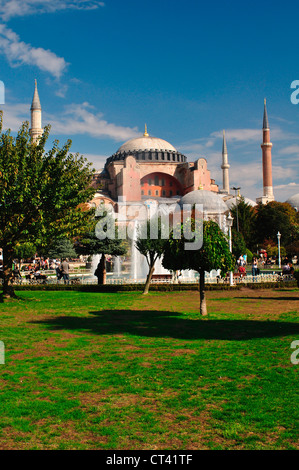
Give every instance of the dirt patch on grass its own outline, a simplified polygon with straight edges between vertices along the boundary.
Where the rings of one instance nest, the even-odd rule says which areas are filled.
[[[292,289],[288,290],[261,289],[255,290],[243,286],[240,290],[232,291],[210,291],[206,292],[208,309],[209,313],[217,312],[230,313],[240,313],[253,316],[253,318],[258,318],[263,315],[273,316],[290,311],[299,311],[299,290]],[[195,291],[189,291],[185,292],[175,292],[157,295],[151,295],[140,302],[139,298],[133,304],[132,309],[138,310],[142,304],[142,309],[147,310],[163,310],[171,312],[188,313],[199,313],[199,293]],[[263,302],[263,308],[260,308]]]
[[[187,348],[185,349],[176,349],[169,355],[174,356],[178,356],[186,354],[197,354],[198,352],[198,351],[191,349],[187,349]]]
[[[5,442],[0,443],[0,450],[28,450],[32,449],[39,450],[50,450],[63,449],[74,450],[82,448],[94,448],[92,449],[101,448],[107,444],[107,437],[99,434],[95,434],[88,430],[89,429],[78,430],[78,423],[74,421],[65,421],[59,424],[51,423],[48,420],[44,419],[36,422],[33,424],[39,429],[38,433],[23,432],[15,430],[13,427],[5,428]],[[41,440],[40,436],[44,436]]]

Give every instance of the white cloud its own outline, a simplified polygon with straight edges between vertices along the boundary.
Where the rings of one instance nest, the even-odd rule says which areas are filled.
[[[261,129],[256,129],[245,128],[241,129],[229,129],[225,130],[226,140],[227,142],[236,143],[248,144],[257,142],[262,143],[263,134]],[[271,141],[291,140],[298,139],[298,135],[286,132],[279,127],[275,127],[273,126],[270,131],[270,135]],[[223,139],[223,131],[217,131],[210,134],[210,136],[219,139]]]
[[[22,41],[18,35],[4,24],[0,24],[0,53],[5,56],[12,67],[27,65],[37,66],[41,70],[49,73],[58,80],[66,70],[68,64],[63,57],[59,57],[54,52],[39,47],[35,47]],[[104,6],[104,2],[96,0],[0,0],[0,17],[4,23],[15,17],[21,17],[35,14],[50,13],[65,10],[92,10]],[[58,90],[59,96],[65,96],[65,90]]]
[[[291,146],[286,147],[282,149],[281,149],[279,153],[283,155],[288,155],[299,154],[299,145],[293,145]]]
[[[256,141],[261,140],[262,134],[261,130],[259,129],[249,129],[243,128],[245,129],[231,129],[225,130],[226,139],[227,141],[238,142],[243,142]],[[223,131],[216,131],[211,134],[211,137],[221,138],[222,140],[223,136]]]
[[[34,14],[51,13],[59,11],[72,9],[79,10],[90,10],[99,8],[104,6],[104,2],[95,0],[91,1],[92,0],[0,0],[0,16],[5,22],[14,17],[26,16]]]
[[[0,24],[0,53],[6,56],[7,59],[12,67],[23,65],[23,64],[37,66],[40,70],[51,73],[55,78],[59,78],[66,69],[68,65],[65,60],[49,50],[46,50],[42,48],[36,48],[20,40],[20,37],[15,32],[8,28],[4,24]]]
[[[65,135],[69,137],[76,135],[88,135],[97,138],[107,138],[119,142],[128,140],[128,139],[141,136],[137,128],[131,128],[110,123],[103,118],[103,113],[96,111],[94,107],[85,102],[81,104],[71,104],[65,107],[59,118],[51,115],[47,113],[43,113],[43,125],[51,124],[51,134],[58,135]],[[4,129],[10,128],[14,132],[18,131],[22,122],[30,120],[30,104],[2,105],[1,108],[4,112]]]
[[[180,144],[177,148],[186,155],[191,152],[192,153],[196,152],[198,153],[202,153],[204,152],[206,148],[204,144],[198,143],[194,141],[195,142],[191,142],[181,145]]]
[[[9,104],[9,105],[5,104],[0,106],[3,111],[3,130],[9,129],[13,132],[17,132],[21,126],[22,122],[29,120],[29,112],[30,104],[14,104],[16,105]]]
[[[297,175],[295,174],[294,173],[294,169],[292,168],[288,168],[285,166],[281,167],[283,166],[272,165],[272,169],[273,181],[277,181],[294,178]]]
[[[274,186],[274,191],[275,199],[279,201],[284,202],[288,199],[295,194],[297,194],[299,190],[299,184],[297,183],[293,183],[293,182],[288,184],[282,185]]]
[[[109,157],[107,156],[96,154],[84,153],[83,156],[89,160],[93,165],[93,166],[96,170],[103,169],[107,158]]]
[[[286,189],[299,187],[299,184],[294,182],[291,182],[287,184],[278,185],[274,186],[274,189]]]
[[[98,138],[103,138],[107,137],[117,141],[124,141],[141,135],[136,128],[133,128],[120,126],[110,123],[103,119],[103,114],[95,111],[93,106],[86,102],[79,104],[71,104],[65,107],[64,111],[58,119],[56,116],[46,116],[46,121],[50,123],[52,127],[52,133],[59,135],[70,135],[86,134]]]

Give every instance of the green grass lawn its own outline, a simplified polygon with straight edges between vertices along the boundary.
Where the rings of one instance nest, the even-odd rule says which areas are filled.
[[[209,318],[199,317],[198,292],[150,293],[147,297],[138,292],[112,294],[71,292],[18,292],[20,300],[0,305],[0,339],[5,345],[5,364],[0,365],[0,449],[190,449],[298,449],[298,365],[291,363],[291,342],[299,339],[298,313],[299,309],[299,289],[254,291],[245,288],[236,292],[207,292]]]

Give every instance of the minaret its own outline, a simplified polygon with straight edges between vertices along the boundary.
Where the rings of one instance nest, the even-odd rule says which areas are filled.
[[[263,132],[263,143],[261,144],[262,152],[263,179],[263,196],[256,199],[257,203],[267,204],[267,203],[275,200],[273,192],[272,171],[272,158],[271,154],[272,144],[270,141],[270,131],[267,113],[266,102],[266,98],[264,101]]]
[[[31,128],[29,132],[33,142],[37,142],[40,137],[41,137],[43,133],[42,124],[42,113],[40,101],[37,88],[37,82],[35,79],[35,87],[34,94],[31,107]]]
[[[230,187],[229,186],[229,170],[230,166],[228,163],[228,155],[226,141],[225,135],[225,131],[223,129],[223,137],[222,156],[222,165],[221,167],[223,171],[223,190],[222,192],[229,194]]]

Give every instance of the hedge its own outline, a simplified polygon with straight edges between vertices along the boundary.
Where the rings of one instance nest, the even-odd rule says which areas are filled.
[[[110,293],[114,292],[143,291],[144,284],[101,285],[94,284],[84,285],[47,284],[33,285],[27,284],[25,285],[15,285],[15,291],[68,291],[91,292],[103,292]],[[221,291],[238,290],[244,287],[255,289],[270,289],[292,287],[297,287],[297,280],[284,282],[242,283],[231,286],[228,284],[206,284],[206,291]],[[198,291],[198,284],[151,284],[150,289],[151,292],[162,292],[185,291]]]

